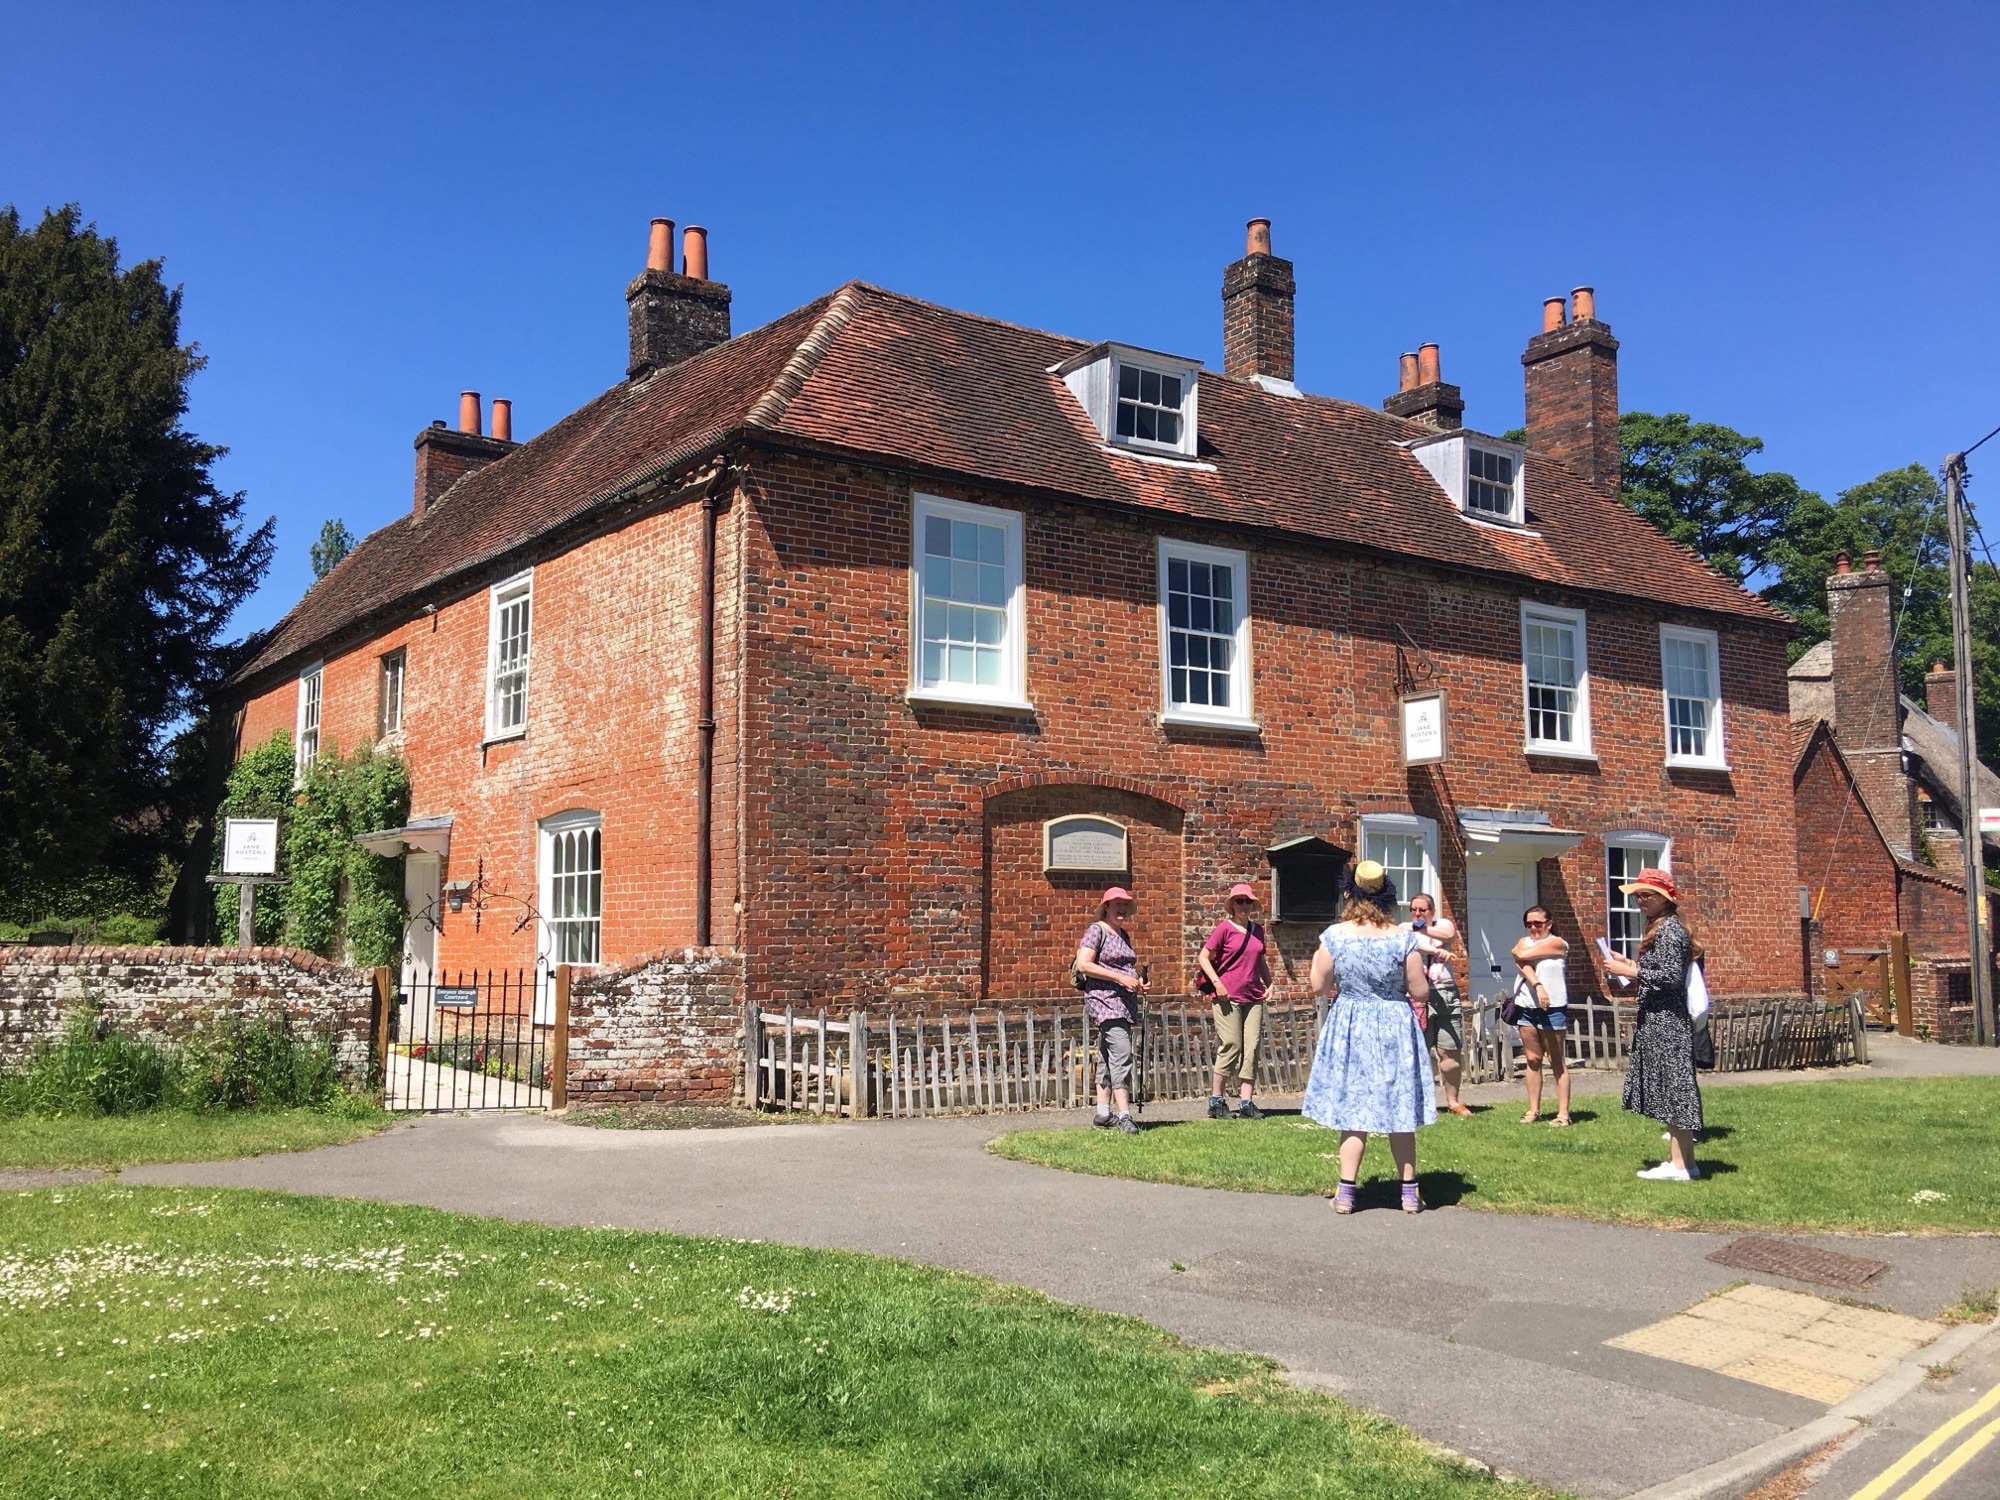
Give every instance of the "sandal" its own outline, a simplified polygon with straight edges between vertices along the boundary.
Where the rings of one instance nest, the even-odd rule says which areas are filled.
[[[1406,1214],[1416,1214],[1423,1210],[1419,1192],[1419,1185],[1413,1181],[1401,1183],[1402,1209]]]
[[[1557,1114],[1550,1122],[1551,1128],[1562,1128],[1569,1127],[1572,1123],[1571,1117],[1566,1114]]]
[[[1354,1213],[1357,1188],[1355,1184],[1340,1183],[1333,1201],[1334,1211],[1338,1214],[1346,1215]]]
[[[1474,1112],[1461,1102],[1447,1104],[1446,1108],[1450,1114],[1469,1118]]]
[[[1530,1124],[1539,1122],[1539,1114],[1524,1114],[1520,1119],[1519,1123]]]

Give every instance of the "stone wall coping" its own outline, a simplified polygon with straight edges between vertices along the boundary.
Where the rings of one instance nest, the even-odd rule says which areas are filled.
[[[637,974],[647,969],[665,965],[710,962],[741,962],[744,956],[740,949],[717,945],[704,947],[694,946],[664,949],[633,960],[620,967],[593,968],[576,976],[573,983],[595,987]]]
[[[148,964],[162,967],[193,964],[213,966],[284,964],[302,973],[335,976],[364,976],[373,971],[332,961],[305,950],[277,946],[244,948],[236,947],[115,946],[80,945],[67,947],[8,944],[0,946],[0,966],[75,966],[89,964]]]

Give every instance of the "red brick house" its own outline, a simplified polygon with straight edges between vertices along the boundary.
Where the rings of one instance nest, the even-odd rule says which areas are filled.
[[[841,1005],[1052,995],[1101,887],[1117,879],[1140,896],[1136,937],[1160,989],[1174,990],[1229,881],[1252,877],[1276,902],[1282,953],[1297,965],[1326,917],[1329,872],[1353,851],[1380,858],[1471,922],[1477,991],[1538,898],[1575,942],[1574,986],[1596,989],[1591,938],[1633,939],[1615,877],[1644,863],[1671,864],[1729,993],[1799,992],[1798,931],[1787,899],[1796,866],[1782,617],[1638,520],[1618,499],[1616,343],[1587,290],[1549,301],[1525,353],[1527,444],[1471,430],[1426,344],[1381,409],[1299,392],[1293,379],[1293,273],[1260,220],[1224,280],[1224,363],[1038,332],[852,282],[756,331],[729,338],[729,290],[708,278],[705,235],[691,229],[680,273],[662,220],[647,268],[628,288],[628,378],[524,444],[479,433],[480,404],[419,434],[413,510],[367,538],[284,618],[235,680],[237,748],[292,730],[301,747],[394,743],[410,762],[416,817],[376,846],[406,850],[413,911],[443,913],[441,933],[413,920],[408,963],[628,962],[674,945],[733,945],[765,1001]],[[525,925],[448,913],[450,890],[478,878],[539,914]]]
[[[1961,837],[1969,821],[1959,803],[1955,676],[1938,663],[1927,676],[1925,706],[1900,694],[1895,661],[1890,578],[1871,551],[1858,571],[1844,555],[1827,586],[1831,637],[1805,653],[1789,671],[1793,722],[1799,874],[1809,908],[1808,966],[1816,989],[1847,987],[1887,998],[1891,933],[1904,934],[1911,966],[1912,1027],[1918,1034],[1946,1041],[1972,1041],[1969,942]],[[2000,778],[1983,765],[1976,768],[1982,806],[2000,806]],[[2000,836],[1982,835],[1982,856],[1990,866],[2000,854]],[[2000,906],[1987,896],[1989,932]]]

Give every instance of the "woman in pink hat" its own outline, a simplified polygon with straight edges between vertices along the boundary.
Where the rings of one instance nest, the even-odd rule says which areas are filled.
[[[1238,1119],[1255,1120],[1263,1115],[1253,1101],[1255,1070],[1263,1017],[1263,1007],[1271,978],[1262,926],[1253,920],[1258,898],[1251,884],[1238,881],[1227,893],[1224,918],[1215,924],[1198,952],[1199,987],[1212,998],[1212,1013],[1218,1039],[1208,1112],[1211,1119],[1228,1119],[1230,1112],[1223,1095],[1227,1080],[1235,1078],[1239,1084]]]
[[[1082,935],[1073,964],[1084,986],[1087,1015],[1098,1031],[1097,1101],[1095,1125],[1129,1134],[1138,1133],[1130,1111],[1130,1081],[1133,1062],[1133,1028],[1139,1016],[1139,997],[1147,988],[1127,927],[1135,905],[1131,891],[1115,886],[1105,891],[1100,903],[1098,919]]]
[[[1702,1175],[1693,1157],[1694,1138],[1702,1127],[1702,1102],[1692,1054],[1694,1030],[1689,1010],[1687,972],[1695,953],[1692,938],[1677,912],[1679,891],[1663,869],[1646,868],[1618,888],[1631,898],[1646,922],[1636,960],[1608,951],[1600,959],[1607,972],[1638,980],[1638,1010],[1623,1097],[1624,1109],[1651,1117],[1667,1127],[1671,1148],[1670,1158],[1636,1174],[1643,1179],[1688,1183]]]

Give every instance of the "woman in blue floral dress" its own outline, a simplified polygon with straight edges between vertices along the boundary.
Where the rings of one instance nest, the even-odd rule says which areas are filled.
[[[1357,1177],[1368,1134],[1387,1134],[1401,1182],[1402,1206],[1407,1214],[1421,1211],[1415,1164],[1415,1129],[1436,1122],[1432,1076],[1419,1010],[1429,994],[1424,962],[1414,934],[1395,925],[1396,893],[1382,866],[1371,859],[1355,867],[1339,922],[1322,932],[1310,977],[1315,995],[1339,991],[1320,1036],[1302,1108],[1303,1115],[1340,1132],[1340,1181],[1333,1205],[1339,1214],[1354,1211]]]

